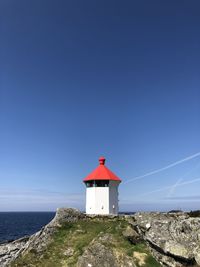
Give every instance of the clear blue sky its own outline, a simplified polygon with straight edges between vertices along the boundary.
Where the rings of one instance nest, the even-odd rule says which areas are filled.
[[[0,211],[13,210],[54,210],[58,207],[69,206],[84,209],[84,199],[85,189],[82,179],[97,166],[99,156],[104,155],[107,159],[107,166],[123,180],[119,190],[121,210],[163,210],[180,208],[185,209],[200,209],[200,181],[174,186],[178,180],[179,184],[200,178],[200,156],[163,171],[128,183],[124,182],[165,166],[199,152],[200,146],[200,2],[196,0],[186,1],[182,0],[164,1],[156,0],[120,1],[112,0],[108,1],[20,0],[0,0],[0,185]]]

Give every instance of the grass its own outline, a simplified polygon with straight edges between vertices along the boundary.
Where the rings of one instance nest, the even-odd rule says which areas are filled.
[[[147,254],[144,267],[158,267],[160,266],[150,254],[148,249],[145,244],[132,245],[127,239],[123,237],[122,233],[126,228],[128,226],[128,222],[122,219],[118,218],[113,218],[112,220],[98,219],[89,219],[89,221],[80,220],[79,222],[75,223],[67,223],[63,224],[53,236],[52,241],[44,250],[41,254],[38,254],[36,250],[32,250],[25,254],[19,257],[16,261],[11,264],[11,267],[62,267],[66,266],[71,267],[75,267],[79,256],[83,254],[85,248],[89,245],[91,241],[99,235],[107,233],[112,235],[114,241],[111,245],[110,243],[103,245],[109,246],[109,249],[113,249],[119,252],[127,255],[133,257],[134,251]],[[67,248],[69,248],[74,252],[69,256],[65,255]],[[136,259],[135,264],[139,266]]]

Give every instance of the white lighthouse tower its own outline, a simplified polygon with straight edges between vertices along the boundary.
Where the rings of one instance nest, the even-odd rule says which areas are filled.
[[[118,214],[118,186],[121,181],[121,179],[119,178],[105,166],[105,158],[100,156],[99,161],[100,165],[90,174],[83,180],[86,186],[86,214]]]

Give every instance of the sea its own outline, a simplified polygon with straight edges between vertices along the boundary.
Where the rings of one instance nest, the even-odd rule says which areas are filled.
[[[0,212],[0,244],[5,242],[10,241],[21,238],[22,237],[31,235],[35,233],[48,223],[54,218],[55,214],[55,212]]]
[[[25,236],[29,236],[35,233],[41,229],[41,228],[47,224],[54,218],[55,214],[55,212],[0,212],[0,244],[6,242],[12,241],[20,238]],[[134,212],[121,212],[118,214],[134,214]]]

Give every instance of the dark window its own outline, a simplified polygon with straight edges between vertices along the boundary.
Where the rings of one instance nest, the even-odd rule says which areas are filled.
[[[108,187],[109,185],[109,181],[107,180],[91,180],[93,181],[89,181],[85,182],[87,188],[88,187]]]
[[[93,182],[95,181],[89,181],[85,183],[86,185],[86,187],[93,187]]]
[[[98,187],[108,187],[109,185],[109,181],[107,180],[96,180],[95,182],[95,186]]]

